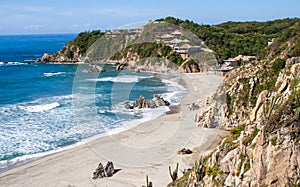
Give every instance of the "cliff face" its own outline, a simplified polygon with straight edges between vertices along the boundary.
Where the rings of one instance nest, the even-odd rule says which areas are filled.
[[[227,117],[220,125],[221,128],[229,129],[232,134],[228,137],[224,138],[219,147],[207,158],[205,176],[201,181],[194,181],[193,184],[205,184],[205,186],[293,186],[300,183],[300,95],[300,66],[299,62],[300,58],[291,58],[287,60],[286,67],[280,71],[276,79],[274,87],[267,89],[269,87],[261,85],[268,84],[263,81],[273,78],[269,76],[263,77],[261,72],[265,71],[263,65],[249,65],[244,67],[245,69],[237,69],[229,73],[225,79],[228,85],[226,86],[227,98],[231,99],[223,106]],[[204,119],[200,114],[199,125],[203,125],[207,124],[207,119],[215,118],[219,114],[212,112]],[[251,94],[257,93],[257,97]],[[257,92],[257,87],[261,87]]]
[[[79,47],[74,45],[68,44],[65,47],[56,53],[52,55],[47,53],[45,53],[41,59],[38,61],[43,62],[57,62],[61,63],[68,62],[78,62],[83,60],[83,56],[80,52]]]
[[[76,62],[83,61],[86,53],[89,47],[96,41],[104,35],[105,34],[100,31],[95,30],[97,31],[85,32],[79,33],[79,35],[73,40],[69,42],[59,51],[54,54],[49,54],[45,53],[41,59],[38,60],[41,62],[56,62],[60,63],[71,62]]]
[[[300,185],[300,57],[300,53],[296,51],[298,43],[300,37],[298,32],[283,40],[279,38],[270,46],[266,49],[267,53],[265,60],[249,63],[233,70],[227,74],[224,79],[224,84],[213,97],[208,100],[206,109],[199,113],[198,122],[199,126],[213,128],[215,127],[230,130],[230,135],[224,138],[218,147],[209,155],[199,160],[195,166],[180,179],[168,186],[296,186]],[[272,45],[283,46],[278,49]],[[298,29],[296,25],[293,29]]]

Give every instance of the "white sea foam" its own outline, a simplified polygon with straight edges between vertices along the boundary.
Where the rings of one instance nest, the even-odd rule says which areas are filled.
[[[43,73],[45,77],[46,75],[47,77],[57,75],[63,74],[66,72],[50,72],[48,73]]]
[[[173,78],[169,79],[163,79],[162,81],[167,87],[167,91],[169,92],[161,94],[162,97],[167,100],[172,104],[170,105],[179,105],[180,103],[180,99],[189,91],[186,88],[178,83],[179,82],[179,78]]]
[[[2,127],[4,131],[0,133],[0,153],[16,153],[24,155],[8,161],[0,161],[0,168],[17,163],[24,163],[24,161],[31,160],[69,148],[77,146],[82,143],[88,141],[101,137],[121,132],[134,127],[142,123],[156,118],[162,115],[170,109],[167,107],[159,107],[155,109],[137,109],[129,110],[125,109],[123,103],[116,104],[112,107],[94,106],[87,102],[82,103],[83,107],[72,109],[72,99],[77,96],[68,95],[66,96],[58,96],[34,100],[34,101],[0,108],[0,113],[4,122]],[[177,83],[178,79],[163,80],[169,92],[161,95],[174,104],[175,98],[180,98],[180,93],[186,89]],[[101,81],[124,82],[137,82],[144,78],[150,78],[153,76],[144,76],[122,75],[117,77],[101,78]],[[100,118],[91,110],[95,107],[101,116]],[[133,120],[124,119],[124,115],[132,115]],[[113,118],[105,113],[114,113],[116,118]],[[70,143],[75,143],[62,149],[60,147]],[[81,108],[81,112],[73,112]],[[97,99],[101,96],[96,95]],[[81,138],[89,138],[84,140]],[[81,141],[79,144],[75,142]],[[84,95],[79,98],[84,98]],[[75,117],[76,114],[80,115]],[[76,119],[74,122],[74,116]]]
[[[84,144],[85,142],[83,141],[81,141],[76,143],[62,148],[58,148],[54,150],[50,151],[33,154],[30,154],[14,158],[15,159],[0,161],[0,170],[8,166],[12,166],[11,165],[17,164],[16,166],[27,163],[28,162],[42,157],[56,153],[73,148]]]
[[[48,104],[37,105],[29,106],[19,106],[19,108],[25,110],[29,112],[33,112],[34,113],[47,111],[55,108],[60,106],[60,104],[56,102]]]
[[[3,65],[29,65],[27,63],[15,62],[0,62],[0,66]]]
[[[120,75],[122,76],[113,77],[109,77],[94,79],[87,79],[87,81],[103,82],[108,81],[112,82],[129,83],[134,83],[138,82],[143,79],[147,78],[151,78],[154,76],[141,76],[125,75]]]

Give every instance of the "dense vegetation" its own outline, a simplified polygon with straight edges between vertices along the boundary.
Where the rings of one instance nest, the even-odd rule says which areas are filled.
[[[173,51],[171,47],[164,45],[160,43],[150,42],[145,42],[143,43],[134,44],[130,46],[129,46],[115,54],[111,59],[114,60],[121,60],[121,59],[126,57],[128,53],[135,54],[139,56],[139,59],[142,59],[150,57],[165,58],[179,66],[183,63],[183,58],[177,53]]]
[[[79,33],[79,34],[74,40],[70,41],[67,45],[71,47],[78,47],[79,49],[79,54],[84,55],[89,47],[98,39],[102,37],[105,34],[99,30],[94,30],[96,31],[91,31],[83,32]],[[62,50],[63,53],[65,49],[66,51],[67,49],[65,46]],[[73,51],[71,50],[70,49],[68,53],[70,53]]]
[[[284,160],[281,158],[276,157],[280,152],[288,149],[292,149],[290,155],[295,154],[296,150],[294,147],[299,148],[300,138],[300,81],[299,74],[300,52],[300,19],[289,19],[279,20],[261,23],[257,22],[252,22],[238,23],[230,22],[214,26],[197,25],[188,21],[183,21],[169,17],[167,20],[184,27],[189,27],[195,31],[208,29],[213,31],[212,33],[216,35],[231,35],[230,43],[246,36],[254,40],[264,40],[268,41],[269,37],[275,39],[271,45],[259,46],[262,49],[257,50],[255,54],[245,53],[251,55],[260,55],[260,59],[247,64],[233,70],[226,75],[224,80],[226,89],[226,106],[227,110],[226,117],[229,121],[233,121],[234,126],[226,126],[231,129],[229,136],[225,137],[217,150],[198,162],[202,164],[200,168],[196,161],[194,167],[177,180],[169,184],[169,186],[204,186],[207,184],[214,184],[214,186],[224,186],[225,180],[231,180],[230,176],[240,177],[240,181],[247,182],[247,177],[258,175],[265,171],[265,177],[260,181],[264,181],[270,174],[277,162],[283,164],[289,164],[289,159]],[[215,50],[217,55],[221,58],[226,58],[231,56],[225,56],[227,48],[233,51],[240,49],[242,51],[246,49],[246,44],[240,43],[236,43],[233,45],[226,46],[227,41],[214,41],[210,38],[202,38],[210,48]],[[289,178],[287,184],[281,183],[287,186],[299,186],[299,175]],[[253,155],[248,153],[254,153],[267,160],[265,165],[255,160]],[[264,149],[275,150],[276,162],[269,164],[268,158],[273,158],[271,151],[265,152]],[[234,165],[234,170],[229,170],[226,168],[228,159],[230,164]],[[251,115],[256,107],[260,113],[256,113],[255,118],[251,119]],[[289,170],[289,172],[298,171],[298,166]],[[249,50],[255,51],[257,46],[250,46]],[[275,180],[268,184],[275,185],[279,185]],[[210,43],[219,42],[210,47]],[[258,147],[263,148],[264,151],[259,151]],[[264,99],[258,102],[259,96]],[[255,42],[250,42],[251,45],[255,45]],[[232,179],[235,185],[236,179]],[[243,186],[243,182],[237,185]],[[268,95],[262,96],[264,92]],[[251,170],[251,174],[246,172]],[[208,183],[210,179],[213,183]],[[236,56],[236,53],[230,57]],[[266,171],[264,167],[269,168]],[[279,175],[282,178],[287,177]]]
[[[295,27],[295,23],[299,22],[300,19],[296,18],[292,19],[287,18],[287,19],[264,22],[229,22],[217,25],[200,25],[191,21],[187,20],[184,21],[176,18],[169,17],[162,19],[157,20],[160,21],[165,21],[173,24],[178,25],[186,29],[190,30],[206,43],[208,47],[216,52],[216,57],[220,60],[226,59],[230,57],[234,57],[240,54],[246,55],[261,56],[268,45],[268,41],[270,41],[274,38],[277,38],[278,36],[282,36],[282,32],[286,32],[287,36],[293,33],[297,33],[297,31],[288,31],[291,30],[296,30],[290,27]],[[295,52],[299,51],[300,47],[300,42],[295,48]]]
[[[173,17],[166,17],[157,21],[163,21],[180,26],[192,32],[202,40],[203,40],[208,47],[214,51],[218,61],[226,59],[230,57],[235,57],[241,54],[255,56],[262,58],[264,58],[268,55],[275,56],[289,47],[281,44],[290,37],[298,38],[300,31],[300,19],[296,18],[290,19],[290,18],[279,20],[263,22],[228,22],[217,25],[208,25],[198,24],[188,20],[184,21]],[[89,47],[97,40],[105,34],[99,30],[82,32],[73,40],[68,43],[61,51],[61,53],[66,55],[68,58],[72,59],[74,53],[79,51],[79,55],[85,55]],[[290,51],[290,56],[296,56],[300,54],[300,41],[295,39],[296,43]],[[144,52],[139,52],[143,57],[146,54],[150,54],[149,49],[157,50],[150,46],[139,46],[147,50]],[[183,61],[175,55],[173,55],[169,58],[175,58],[175,62],[179,64]],[[270,47],[268,47],[268,42],[272,41],[275,37],[276,39]],[[166,56],[164,53],[162,56]]]

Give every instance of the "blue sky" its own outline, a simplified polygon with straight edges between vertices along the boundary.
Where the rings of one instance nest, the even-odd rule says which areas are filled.
[[[94,0],[9,0],[11,1],[0,2],[0,34],[46,33],[76,33],[82,31],[97,29],[103,30],[116,28],[123,25],[148,21],[148,20],[170,16],[193,20],[194,22],[206,24],[215,24],[230,21],[261,21],[277,19],[289,17],[300,17],[300,0],[253,0],[249,1],[241,0],[156,0],[149,1],[126,0],[112,0],[108,1]]]

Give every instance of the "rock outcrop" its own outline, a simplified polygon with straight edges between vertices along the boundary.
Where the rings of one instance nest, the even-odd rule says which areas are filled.
[[[195,73],[200,72],[200,68],[198,64],[199,63],[197,63],[192,59],[188,58],[190,59],[187,59],[180,65],[179,70],[185,73]]]
[[[151,99],[148,103],[147,100],[142,96],[140,96],[139,99],[134,102],[131,106],[129,102],[125,102],[124,105],[126,109],[130,109],[137,108],[139,109],[144,108],[156,108],[160,106],[168,106],[171,104],[166,100],[165,100],[161,97],[158,95],[154,95],[153,99]]]
[[[84,70],[85,72],[90,73],[105,72],[106,71],[103,67],[95,65],[94,65],[89,69]]]
[[[205,103],[205,109],[198,114],[198,124],[203,127],[213,128],[215,127],[230,130],[230,135],[224,138],[218,147],[209,155],[201,160],[201,171],[199,164],[192,168],[184,176],[185,180],[180,179],[177,185],[188,186],[279,186],[296,186],[300,184],[300,96],[300,64],[298,58],[293,57],[286,60],[286,65],[280,70],[276,70],[275,61],[266,61],[256,65],[250,64],[241,67],[231,71],[225,77],[225,85],[219,88],[217,93]],[[225,113],[224,118],[219,118],[221,113]]]
[[[38,59],[38,62],[48,62],[59,63],[74,62],[72,63],[83,61],[83,55],[81,54],[80,53],[79,47],[69,44],[68,44],[61,49],[61,50],[54,54],[50,54],[46,53],[41,57],[43,58]]]
[[[101,162],[100,162],[98,166],[95,171],[94,173],[93,171],[93,175],[92,179],[102,178],[106,177],[110,177],[114,175],[115,171],[114,166],[112,162],[108,161],[106,165],[105,166],[104,168]]]

